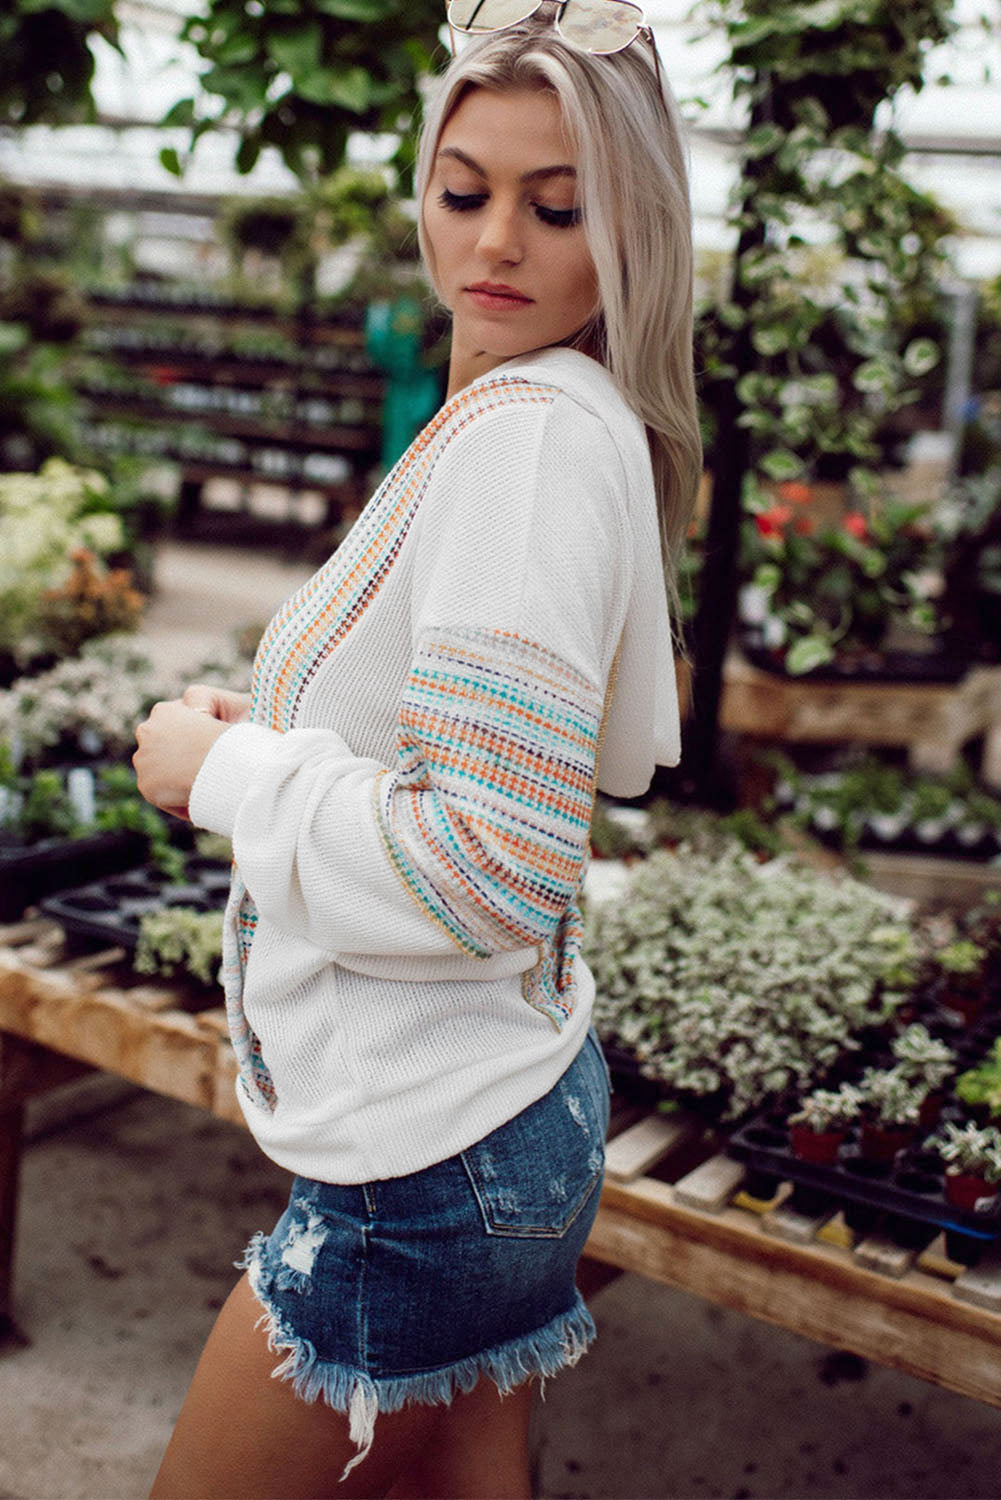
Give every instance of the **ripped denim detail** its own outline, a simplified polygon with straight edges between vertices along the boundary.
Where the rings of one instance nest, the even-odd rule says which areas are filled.
[[[272,1271],[265,1263],[267,1235],[256,1234],[237,1266],[248,1271],[251,1288],[263,1310],[257,1326],[265,1328],[271,1352],[283,1356],[271,1376],[289,1382],[296,1396],[311,1404],[319,1399],[348,1418],[350,1438],[358,1450],[340,1475],[342,1481],[371,1451],[378,1412],[393,1413],[412,1403],[448,1405],[456,1395],[470,1392],[482,1376],[492,1379],[503,1396],[529,1378],[538,1377],[543,1396],[545,1379],[579,1362],[596,1335],[594,1321],[578,1291],[573,1308],[531,1333],[447,1366],[413,1375],[382,1377],[319,1357],[312,1342],[291,1330],[268,1298],[268,1286],[308,1292],[309,1270],[298,1260],[317,1253],[321,1243],[313,1244],[320,1229],[308,1219],[303,1234],[286,1236],[279,1269]]]

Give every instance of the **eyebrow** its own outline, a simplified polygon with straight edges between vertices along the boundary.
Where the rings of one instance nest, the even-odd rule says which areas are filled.
[[[576,168],[568,163],[537,168],[523,174],[519,180],[523,182],[546,180],[558,177],[576,177]],[[455,147],[445,147],[438,152],[439,157],[451,157],[460,161],[482,178],[486,179],[487,173],[483,167],[459,148]]]

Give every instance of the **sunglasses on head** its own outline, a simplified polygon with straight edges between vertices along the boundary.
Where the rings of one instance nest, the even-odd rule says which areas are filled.
[[[641,8],[627,0],[567,0],[557,5],[554,20],[555,30],[567,44],[588,53],[605,55],[623,51],[642,34],[657,53],[653,37]],[[451,31],[471,36],[478,36],[503,30],[518,24],[537,12],[544,0],[448,0],[447,19]]]

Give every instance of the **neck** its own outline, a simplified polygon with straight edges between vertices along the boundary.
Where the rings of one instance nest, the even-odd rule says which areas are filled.
[[[454,332],[450,356],[447,395],[448,400],[477,378],[506,362],[504,358],[473,348],[464,348]]]

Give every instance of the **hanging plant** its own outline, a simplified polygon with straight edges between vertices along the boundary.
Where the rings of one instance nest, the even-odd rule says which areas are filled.
[[[249,173],[265,147],[276,147],[291,170],[305,181],[332,171],[342,163],[350,134],[355,131],[406,133],[419,107],[418,82],[431,64],[443,18],[439,0],[403,4],[403,0],[305,0],[301,3],[264,4],[264,0],[210,0],[203,10],[186,20],[181,39],[194,46],[206,66],[199,79],[201,97],[184,99],[172,108],[163,123],[190,129],[192,147],[203,134],[225,125],[238,131],[236,167]],[[177,150],[169,148],[160,154],[168,168],[179,173],[183,166]],[[402,144],[397,163],[406,170],[411,154]]]

